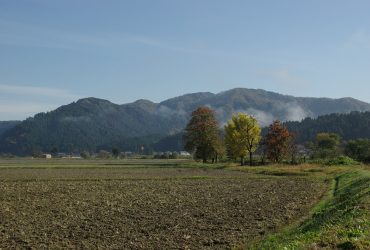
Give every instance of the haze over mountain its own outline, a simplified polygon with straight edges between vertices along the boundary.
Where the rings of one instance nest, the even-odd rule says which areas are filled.
[[[306,98],[283,95],[258,89],[237,88],[216,94],[206,92],[189,94],[169,99],[159,103],[154,103],[147,100],[140,100],[128,104],[118,105],[105,100],[94,98],[85,98],[59,108],[51,112],[38,114],[3,132],[0,139],[0,151],[21,154],[29,154],[36,150],[43,151],[49,151],[54,148],[62,152],[79,152],[83,150],[95,151],[99,149],[117,147],[128,150],[134,150],[142,144],[152,144],[169,135],[175,135],[183,130],[193,110],[200,106],[208,106],[215,110],[216,115],[222,126],[230,118],[233,112],[243,112],[253,115],[258,119],[262,126],[266,126],[276,119],[284,121],[299,121],[307,117],[315,117],[326,114],[335,113],[347,113],[353,111],[370,111],[370,104],[351,98],[332,99],[326,98]]]

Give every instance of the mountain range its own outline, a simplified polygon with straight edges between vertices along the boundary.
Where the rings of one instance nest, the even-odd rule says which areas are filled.
[[[170,136],[175,137],[183,130],[190,117],[192,111],[201,106],[207,106],[213,109],[222,127],[234,112],[244,112],[255,116],[262,126],[268,126],[275,118],[284,121],[299,121],[307,117],[315,118],[319,116],[334,113],[348,113],[352,111],[370,111],[370,104],[351,98],[342,98],[338,99],[322,98],[296,97],[276,93],[258,89],[237,88],[216,94],[205,92],[188,94],[166,100],[159,103],[155,103],[148,100],[139,100],[132,103],[120,105],[112,103],[106,100],[95,98],[84,98],[46,113],[40,113],[21,122],[0,122],[0,152],[4,152],[23,155],[38,151],[48,152],[53,149],[63,152],[80,152],[85,149],[94,152],[100,149],[110,149],[115,146],[123,150],[137,150],[144,144],[146,149],[155,149],[155,145],[163,145],[159,147],[164,150],[163,141]]]

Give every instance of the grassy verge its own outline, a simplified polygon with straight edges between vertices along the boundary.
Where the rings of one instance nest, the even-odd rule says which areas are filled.
[[[356,249],[370,249],[370,171],[363,169],[354,169],[334,174],[334,179],[332,187],[328,196],[314,208],[311,218],[300,225],[291,227],[280,233],[269,236],[252,248],[258,249]]]

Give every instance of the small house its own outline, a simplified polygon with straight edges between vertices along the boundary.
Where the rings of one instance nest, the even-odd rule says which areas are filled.
[[[50,154],[43,154],[42,153],[41,158],[50,159],[52,158],[52,155]]]

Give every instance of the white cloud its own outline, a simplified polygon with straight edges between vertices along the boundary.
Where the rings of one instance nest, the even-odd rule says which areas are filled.
[[[125,36],[113,37],[107,34],[97,35],[89,35],[50,28],[28,24],[16,22],[0,20],[0,28],[2,28],[2,32],[0,34],[0,43],[10,45],[18,45],[49,48],[66,49],[75,49],[87,45],[91,46],[106,47],[111,46],[117,43],[121,44],[130,40],[145,43],[146,39],[139,39],[135,37]]]
[[[250,108],[245,112],[242,113],[246,113],[250,115],[251,115],[256,118],[259,123],[263,126],[267,126],[271,124],[275,118],[274,117],[272,114],[264,111],[252,108]]]
[[[186,111],[185,110],[180,108],[181,109],[172,109],[168,107],[165,105],[161,105],[156,109],[156,113],[162,116],[168,116],[175,115],[182,116],[186,115]]]
[[[301,106],[296,103],[289,103],[282,105],[281,109],[285,111],[285,120],[288,121],[300,121],[307,117],[312,117],[312,114],[309,112],[304,110]]]
[[[57,107],[56,105],[48,104],[27,103],[0,103],[0,114],[31,114],[42,111],[45,112],[49,111]]]
[[[43,112],[47,112],[53,110],[59,106],[55,104],[42,103],[26,102],[1,102],[0,105],[0,120],[23,120],[28,117],[30,117],[36,114],[37,113]]]
[[[4,84],[0,84],[0,94],[2,95],[6,94],[21,95],[30,95],[48,97],[69,98],[78,98],[78,96],[74,95],[63,89],[56,88],[42,87],[30,86],[12,85]]]
[[[274,81],[282,85],[285,85],[291,87],[296,86],[294,87],[301,86],[306,86],[310,84],[310,82],[302,77],[296,75],[290,72],[290,70],[286,69],[280,69],[278,70],[277,70],[270,72],[270,75]]]
[[[0,120],[15,120],[13,119],[21,120],[34,115],[40,112],[45,112],[53,110],[58,107],[65,104],[76,100],[80,98],[80,96],[73,94],[67,90],[58,88],[34,86],[15,85],[5,84],[0,84]]]
[[[359,49],[358,48],[364,49],[362,48],[370,49],[370,32],[369,32],[365,30],[361,29],[362,30],[358,30],[352,34],[349,40],[345,45],[347,47]]]
[[[205,105],[213,109],[215,113],[217,118],[219,119],[221,126],[222,127],[226,125],[228,120],[231,119],[232,114],[235,114],[242,113],[250,115],[256,118],[259,123],[263,126],[267,126],[273,122],[274,118],[274,117],[271,113],[253,108],[243,109],[236,109],[225,107],[221,107],[217,108],[213,107],[210,105]]]
[[[232,114],[243,113],[250,115],[256,118],[259,123],[263,126],[267,126],[271,124],[274,120],[279,119],[283,121],[300,121],[307,117],[312,117],[312,113],[310,111],[306,111],[302,106],[295,102],[290,102],[288,103],[278,103],[274,104],[273,110],[268,111],[260,110],[255,108],[239,109],[233,109],[233,108],[225,110],[225,107],[215,108],[210,105],[207,105],[215,111],[217,117],[221,122],[222,126],[226,125],[228,119],[230,119]]]
[[[211,50],[207,48],[203,48],[197,49],[192,46],[186,46],[178,45],[152,37],[133,34],[121,33],[99,33],[91,34],[61,30],[23,23],[0,20],[0,44],[38,47],[45,48],[68,49],[78,49],[85,48],[88,46],[108,48],[116,48],[131,44],[135,44],[158,48],[183,53],[201,54],[208,55],[213,55],[225,57],[230,57],[231,55],[227,53],[219,51]]]

